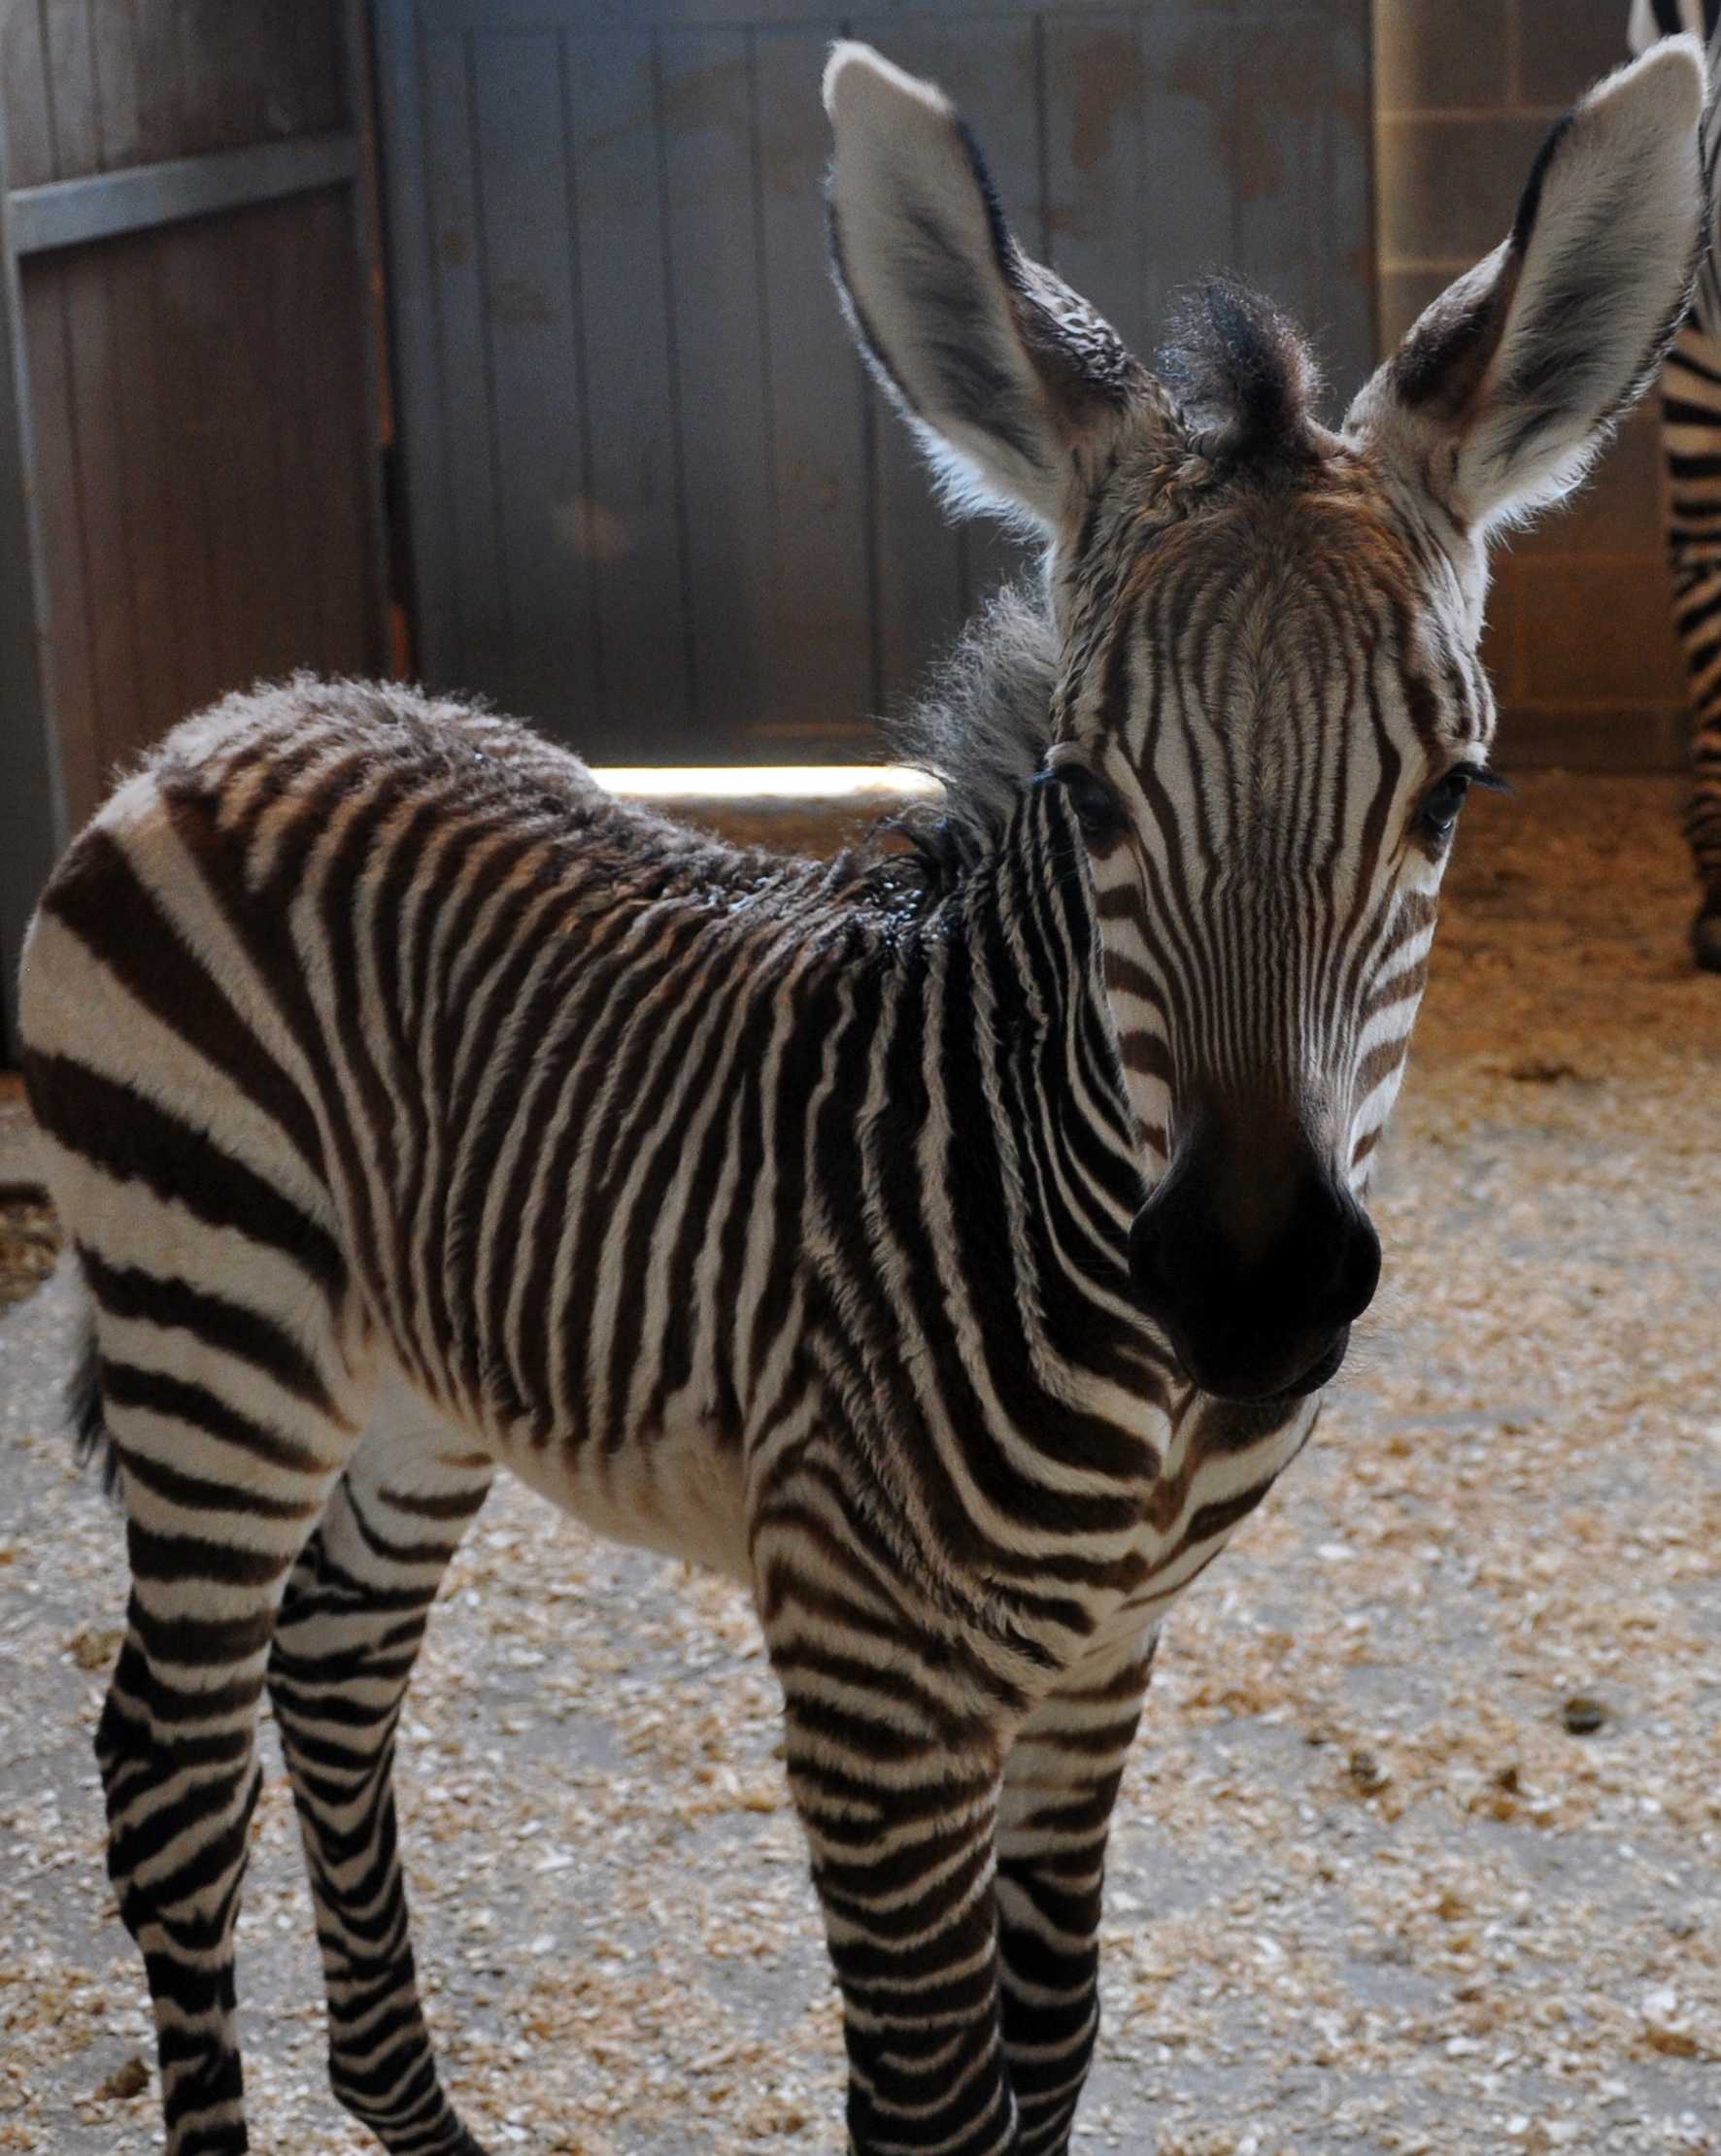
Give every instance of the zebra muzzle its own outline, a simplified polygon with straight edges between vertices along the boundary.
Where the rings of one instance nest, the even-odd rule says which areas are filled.
[[[1352,1322],[1367,1308],[1378,1283],[1381,1256],[1377,1233],[1360,1203],[1330,1168],[1306,1152],[1297,1162],[1276,1161],[1242,1144],[1186,1146],[1134,1220],[1130,1235],[1131,1272],[1136,1299],[1164,1331],[1192,1384],[1219,1398],[1245,1400],[1298,1398],[1326,1384],[1343,1364]]]

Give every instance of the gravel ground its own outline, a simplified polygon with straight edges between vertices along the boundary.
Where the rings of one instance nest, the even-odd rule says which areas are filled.
[[[1381,1173],[1387,1281],[1308,1454],[1173,1617],[1113,1841],[1103,2044],[1077,2147],[1156,2156],[1496,2156],[1499,2151],[1721,2151],[1721,1269],[1714,1119],[1721,1096],[1721,984],[1683,965],[1686,891],[1670,783],[1545,777],[1469,810],[1409,1088]],[[584,2156],[837,2149],[839,2028],[776,1750],[774,1692],[743,1596],[726,1585],[607,1546],[513,1487],[492,1498],[455,1568],[408,1712],[401,1797],[422,1959],[451,2083],[489,2145]],[[141,1973],[111,1907],[89,1738],[123,1603],[118,1527],[52,1427],[67,1311],[53,1285],[0,1323],[0,2148],[137,2156],[156,2145]],[[286,1790],[276,1773],[260,1809],[241,1941],[256,2144],[354,2156],[368,2146],[324,2096],[315,1958]]]

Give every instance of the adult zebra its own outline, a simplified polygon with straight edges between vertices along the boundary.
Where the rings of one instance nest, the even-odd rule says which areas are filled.
[[[336,2093],[395,2152],[475,2149],[441,2088],[417,1999],[389,1781],[396,1718],[437,1579],[500,1463],[604,1530],[730,1567],[751,1583],[786,1703],[787,1758],[844,1999],[855,2150],[1063,2151],[1093,2044],[1105,1823],[1140,1707],[1159,1618],[1301,1446],[1378,1268],[1362,1196],[1420,996],[1443,859],[1467,787],[1484,775],[1493,705],[1475,657],[1490,527],[1566,489],[1684,310],[1701,222],[1698,48],[1664,47],[1582,102],[1541,154],[1509,238],[1422,320],[1333,434],[1309,415],[1310,360],[1289,323],[1228,285],[1206,291],[1170,373],[1154,376],[1007,234],[969,137],[942,96],[856,45],[831,58],[832,230],[847,304],[872,362],[954,481],[1046,532],[1045,588],[983,622],[928,725],[950,805],[916,856],[827,870],[727,850],[614,804],[570,759],[509,724],[388,689],[295,682],[187,722],[115,795],[56,871],[31,933],[21,996],[30,1095],[94,1311],[93,1439],[104,1419],[125,1512],[132,1585],[127,1634],[97,1736],[120,1910],[147,1959],[172,2156],[245,2148],[231,1948],[265,1682],[282,1729],[319,1906]]]
[[[1686,815],[1686,832],[1702,894],[1691,927],[1692,951],[1699,966],[1721,972],[1721,233],[1712,232],[1687,317],[1667,357],[1662,380],[1663,448],[1669,482],[1665,532],[1673,583],[1674,617],[1684,657],[1691,720],[1692,790]],[[1695,33],[1707,38],[1711,99],[1704,128],[1705,160],[1712,178],[1721,168],[1721,101],[1712,91],[1721,79],[1721,0],[1634,0],[1629,22],[1631,49],[1639,53],[1668,34]]]

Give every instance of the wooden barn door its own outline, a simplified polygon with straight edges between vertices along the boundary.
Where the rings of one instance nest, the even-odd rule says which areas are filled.
[[[23,918],[55,849],[94,806],[110,773],[182,715],[228,691],[297,668],[376,672],[386,660],[370,265],[366,232],[358,0],[0,0],[0,950],[9,988]]]
[[[1367,0],[1139,0],[1132,6],[997,7],[993,0],[899,0],[847,16],[791,0],[376,0],[380,101],[422,662],[435,683],[481,691],[548,724],[590,757],[630,762],[848,758],[877,738],[868,715],[896,701],[1013,555],[982,526],[946,523],[896,421],[866,387],[842,329],[826,269],[822,184],[828,149],[818,85],[828,40],[853,33],[948,86],[975,124],[1021,239],[1097,301],[1139,350],[1154,348],[1173,289],[1208,265],[1236,268],[1280,296],[1316,330],[1341,386],[1358,383],[1373,353]]]

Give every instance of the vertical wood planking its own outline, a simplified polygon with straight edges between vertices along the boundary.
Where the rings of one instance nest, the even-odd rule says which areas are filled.
[[[298,110],[297,128],[313,134],[357,123],[359,116],[349,111],[342,60],[342,41],[339,15],[341,0],[317,0],[309,6],[302,0],[276,0],[285,19],[285,50],[289,55]]]
[[[327,665],[338,641],[332,627],[325,561],[328,538],[321,512],[327,478],[325,438],[329,427],[326,386],[318,379],[317,326],[322,265],[310,223],[302,217],[291,221],[280,244],[277,260],[277,365],[271,400],[283,443],[281,549],[290,560],[288,601],[294,663]]]
[[[383,188],[389,373],[396,429],[393,486],[407,573],[391,595],[410,616],[413,662],[424,680],[445,686],[458,678],[453,659],[457,640],[454,545],[447,470],[452,452],[451,418],[442,378],[436,224],[426,178],[429,157],[423,74],[426,38],[416,0],[372,0],[378,141]]]
[[[100,171],[100,136],[96,109],[89,0],[60,0],[44,9],[50,126],[52,134],[54,178],[64,180]]]
[[[204,273],[193,288],[187,278],[183,288],[194,307],[187,324],[191,348],[204,359],[207,413],[201,436],[204,490],[213,540],[213,643],[221,689],[242,689],[279,664],[266,530],[274,516],[267,444],[257,424],[255,337],[258,282],[264,272],[254,253],[265,233],[261,211],[252,210],[188,228],[182,238],[196,243]],[[219,340],[229,330],[224,353]]]
[[[734,12],[704,0],[583,9],[572,0],[421,0],[419,50],[441,51],[465,38],[481,71],[509,41],[558,35],[566,76],[566,148],[559,158],[523,120],[482,156],[488,251],[543,250],[551,217],[538,196],[568,192],[578,411],[589,474],[580,517],[592,581],[594,741],[613,758],[722,757],[769,741],[831,742],[878,698],[896,703],[987,589],[1030,565],[1034,551],[983,521],[947,525],[900,420],[860,380],[827,293],[815,190],[828,146],[816,89],[826,38],[841,26],[946,86],[976,129],[1020,241],[1094,300],[1145,357],[1167,332],[1170,296],[1209,266],[1233,266],[1347,326],[1367,314],[1348,286],[1367,246],[1367,11],[1360,0],[1123,0],[1001,13],[980,0],[874,0],[874,13],[842,23],[780,0]],[[516,608],[505,643],[542,642],[534,704],[557,717],[586,696],[579,643],[552,546],[524,546],[552,475],[512,469],[501,480],[499,597]],[[498,403],[445,377],[438,452],[480,467],[558,430],[566,408],[559,381],[538,388],[539,403],[500,393],[523,325],[498,320],[493,291],[481,288],[473,318],[487,326]],[[465,548],[487,513],[482,489],[449,485],[449,529]],[[467,306],[451,295],[464,271],[430,250],[445,344]],[[469,654],[466,678],[479,688],[527,680],[505,649],[492,670]],[[425,162],[447,156],[427,103]],[[386,21],[413,19],[414,0],[389,0]]]
[[[363,301],[347,190],[173,224],[25,262],[21,282],[35,482],[63,780],[74,819],[93,808],[107,774],[190,707],[290,664],[374,665],[376,587],[365,485],[370,452],[362,414]],[[76,177],[321,129],[339,117],[333,0],[0,0],[0,60],[15,149],[6,179],[14,185]]]
[[[262,94],[261,124],[269,138],[327,131],[344,124],[335,9],[328,0],[261,0],[254,33],[258,50],[257,73]]]
[[[180,700],[186,709],[197,708],[231,688],[219,636],[216,566],[223,536],[213,522],[207,473],[211,455],[211,385],[202,377],[208,280],[213,269],[206,241],[192,227],[151,234],[155,336],[161,355],[159,422],[166,462],[163,545],[171,559],[178,612]]]
[[[1353,10],[1333,23],[1331,42],[1333,112],[1330,118],[1324,186],[1329,215],[1330,292],[1342,295],[1342,307],[1329,306],[1323,354],[1333,371],[1336,410],[1371,373],[1379,351],[1379,294],[1375,211],[1374,77],[1371,22]]]
[[[773,589],[775,504],[770,414],[771,371],[762,331],[756,186],[758,180],[749,35],[744,30],[667,32],[658,50],[665,265],[671,301],[682,469],[693,731],[699,758],[737,758],[770,692],[775,606]],[[778,367],[793,363],[792,351],[775,354]]]
[[[180,91],[179,155],[198,154],[222,147],[226,139],[221,113],[223,85],[220,68],[223,22],[233,13],[225,0],[170,0],[176,15]]]
[[[1221,50],[1211,27],[1177,10],[1146,12],[1139,24],[1144,98],[1142,136],[1147,180],[1139,204],[1138,255],[1144,320],[1153,325],[1149,345],[1158,345],[1170,326],[1181,295],[1207,269],[1235,268],[1233,223],[1224,145],[1225,70],[1233,64],[1254,24],[1249,18],[1227,18]]]
[[[185,136],[183,114],[183,68],[177,0],[133,0],[138,155],[142,163],[179,156]]]
[[[31,402],[27,431],[42,574],[50,603],[41,630],[48,662],[43,691],[59,706],[55,723],[63,786],[74,820],[94,800],[97,761],[87,647],[81,632],[84,576],[74,424],[66,369],[63,296],[39,265],[20,266],[18,344],[22,361],[17,395]],[[5,109],[6,182],[15,186],[41,185],[55,177],[46,56],[38,0],[0,0],[0,95]]]
[[[109,301],[107,267],[111,245],[74,249],[43,265],[47,290],[57,286],[64,313],[65,350],[74,435],[86,614],[82,628],[90,645],[91,723],[100,766],[109,767],[136,741],[141,727],[135,609],[128,560],[128,507],[118,421],[118,367]],[[102,162],[102,137],[89,8],[82,3],[47,11],[56,168],[62,177],[98,171]]]
[[[83,628],[90,647],[95,726],[103,764],[112,764],[137,741],[141,729],[135,607],[129,565],[130,504],[125,493],[126,465],[120,437],[118,375],[120,360],[113,336],[105,247],[80,250],[51,264],[48,273],[60,283],[66,319],[66,350],[76,431],[79,499],[83,524],[87,615]]]
[[[47,66],[38,0],[0,0],[0,104],[4,111],[8,185],[15,187],[41,185],[55,177],[49,107]]]
[[[481,239],[500,519],[501,570],[513,621],[525,626],[511,639],[502,674],[485,686],[516,709],[538,714],[576,736],[595,704],[592,581],[589,546],[572,260],[558,39],[554,34],[522,33],[477,40],[472,71],[475,143],[483,219]]]
[[[51,601],[48,625],[54,714],[69,818],[74,826],[90,813],[99,798],[101,762],[90,647],[76,428],[66,350],[64,294],[49,264],[23,264],[21,278],[24,354],[31,399],[33,470],[44,575]]]
[[[438,307],[439,352],[447,446],[447,502],[440,507],[454,537],[454,606],[457,630],[450,639],[455,673],[450,685],[481,689],[501,676],[507,664],[508,626],[499,542],[500,515],[493,453],[493,420],[486,334],[480,213],[476,187],[467,42],[461,37],[427,40],[423,56],[427,194],[429,199]]]
[[[649,36],[625,32],[590,38],[569,36],[566,45],[567,139],[574,172],[587,387],[591,414],[591,497],[589,509],[605,708],[603,753],[622,760],[684,759],[698,753],[692,733],[678,459],[673,421],[668,297],[663,257],[653,51]]]
[[[1143,69],[1139,17],[1131,11],[1067,16],[1054,12],[1043,17],[1042,38],[1045,136],[1047,260],[1063,280],[1103,314],[1131,351],[1150,354],[1164,327],[1148,319],[1142,258],[1135,241],[1142,200],[1152,184],[1143,161]]]
[[[1227,79],[1224,125],[1230,186],[1235,206],[1234,262],[1241,274],[1286,307],[1325,354],[1331,343],[1335,287],[1354,263],[1349,263],[1333,217],[1332,152],[1333,126],[1332,30],[1329,20],[1306,12],[1262,11],[1245,24],[1238,65]]]
[[[163,408],[162,356],[157,336],[156,238],[109,249],[103,268],[114,347],[119,360],[115,372],[116,427],[126,514],[126,569],[130,586],[136,678],[135,724],[145,740],[162,729],[182,709],[183,676],[180,656],[186,592],[181,583],[185,549],[177,519],[169,445],[161,421]]]
[[[309,283],[308,425],[298,444],[314,497],[313,512],[326,538],[319,556],[321,576],[321,616],[323,643],[316,663],[333,671],[374,673],[385,661],[378,635],[382,617],[368,463],[376,449],[369,438],[367,402],[361,393],[364,367],[362,276],[350,199],[343,190],[327,190],[290,207],[310,259]]]
[[[874,733],[867,722],[877,697],[865,391],[829,275],[823,193],[829,134],[816,92],[834,23],[758,37],[755,48],[755,98],[766,353],[771,380],[770,444],[776,506],[770,667],[751,731],[755,740],[805,746]]]
[[[144,161],[137,14],[131,0],[89,0],[92,69],[98,124],[97,158],[100,171],[118,170]]]

